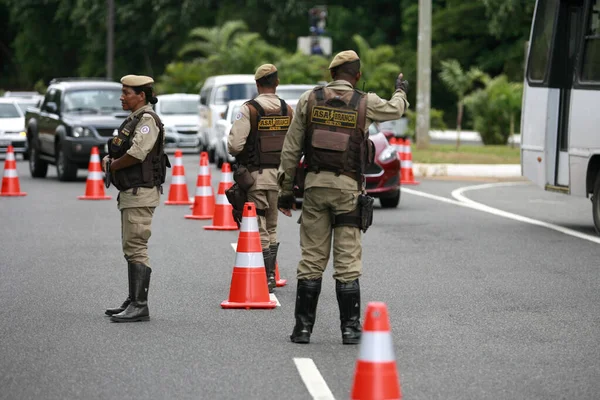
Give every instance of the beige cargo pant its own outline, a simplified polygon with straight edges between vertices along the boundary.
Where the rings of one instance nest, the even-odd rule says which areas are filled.
[[[332,214],[336,215],[352,211],[357,207],[359,191],[355,190],[345,190],[330,188],[312,187],[305,190],[302,208],[300,232],[300,241],[302,258],[298,265],[297,274],[297,279],[316,279],[321,278],[329,260],[333,240],[333,254],[334,278],[345,283],[353,281],[361,276],[362,269],[362,256],[361,231],[356,227],[343,226],[332,228],[333,219]]]
[[[266,212],[265,216],[261,216],[257,215],[259,230],[261,241],[261,247],[266,250],[271,245],[275,245],[277,242],[277,235],[278,211],[277,206],[278,190],[253,190],[248,192],[248,201],[254,203],[257,209],[263,210]]]
[[[121,210],[122,246],[125,259],[129,262],[143,264],[149,267],[148,246],[148,241],[151,235],[151,223],[155,207],[136,207],[134,208],[126,208]]]

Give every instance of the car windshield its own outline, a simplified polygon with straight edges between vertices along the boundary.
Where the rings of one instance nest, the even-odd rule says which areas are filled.
[[[221,86],[216,88],[215,105],[224,105],[233,100],[239,100],[253,98],[257,93],[256,89],[256,85],[253,83],[248,83],[246,84],[233,84]]]
[[[160,110],[161,114],[166,115],[194,115],[198,113],[198,101],[195,99],[185,99],[171,100],[159,99],[160,106]]]
[[[94,89],[92,90],[85,90],[71,91],[66,93],[63,102],[63,111],[69,113],[69,112],[87,114],[110,113],[122,110],[120,99],[121,93],[119,90],[111,89]]]
[[[17,104],[22,111],[24,113],[25,113],[28,107],[36,107],[38,103],[38,101],[30,102],[32,101],[27,102],[17,101]]]
[[[369,134],[374,135],[380,132],[393,132],[395,136],[401,136],[405,133],[406,129],[406,125],[407,121],[404,119],[395,120],[380,122],[372,123],[369,128]]]
[[[234,123],[241,107],[241,106],[238,105],[233,108],[231,114],[231,123]]]
[[[290,89],[282,89],[278,88],[276,92],[277,95],[282,99],[286,101],[289,100],[298,100],[302,94],[308,90],[308,89],[304,88]]]
[[[0,103],[0,118],[19,118],[22,116],[18,108],[18,107],[13,104],[9,103]]]

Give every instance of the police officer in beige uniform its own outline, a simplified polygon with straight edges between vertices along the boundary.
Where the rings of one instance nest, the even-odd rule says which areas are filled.
[[[269,291],[272,293],[276,285],[275,276],[276,260],[279,244],[277,240],[277,220],[278,216],[277,205],[278,188],[277,183],[277,169],[280,163],[280,155],[286,133],[291,121],[293,111],[285,102],[276,95],[276,89],[279,83],[277,68],[271,64],[264,64],[257,69],[255,75],[258,96],[244,104],[236,116],[228,138],[228,152],[235,157],[239,167],[233,177],[237,180],[237,173],[242,171],[240,167],[246,169],[254,182],[247,192],[247,201],[254,202],[256,206],[259,229]]]
[[[157,100],[153,92],[153,78],[146,76],[127,75],[121,79],[122,87],[121,103],[123,109],[132,111],[118,130],[118,135],[109,141],[109,154],[103,160],[102,166],[104,171],[111,174],[111,182],[119,189],[118,208],[121,212],[122,244],[124,256],[128,263],[129,295],[121,307],[106,310],[106,314],[111,316],[112,322],[123,322],[144,321],[149,319],[149,311],[147,301],[151,270],[149,262],[147,243],[151,235],[151,224],[154,211],[159,204],[160,196],[165,177],[168,160],[164,152],[164,131],[160,119],[153,111],[151,104],[156,104]]]
[[[278,208],[289,217],[294,204],[293,181],[300,158],[303,154],[308,168],[305,180],[305,188],[300,225],[300,240],[302,257],[297,270],[298,283],[295,310],[296,322],[290,340],[296,343],[309,343],[314,323],[323,274],[329,259],[333,241],[333,261],[336,292],[341,322],[342,340],[344,344],[359,344],[361,335],[359,278],[362,268],[361,258],[362,254],[359,208],[362,199],[373,200],[364,195],[363,172],[366,167],[369,150],[368,127],[373,122],[399,119],[409,105],[406,98],[408,83],[398,76],[392,98],[388,101],[382,99],[374,93],[364,93],[355,89],[356,84],[360,78],[360,59],[354,51],[343,51],[335,56],[329,67],[333,82],[306,92],[300,98],[283,147],[278,178],[279,188]]]

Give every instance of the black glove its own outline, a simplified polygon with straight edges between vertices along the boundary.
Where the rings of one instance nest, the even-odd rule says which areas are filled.
[[[294,195],[290,193],[291,194],[280,195],[278,198],[277,205],[278,209],[283,209],[287,210],[292,209],[295,204],[295,197]]]
[[[409,83],[407,80],[403,80],[400,75],[399,75],[396,80],[395,86],[396,90],[402,90],[406,95],[409,89]]]
[[[235,209],[232,209],[232,215],[234,220],[239,228],[241,227],[242,217],[242,212]]]

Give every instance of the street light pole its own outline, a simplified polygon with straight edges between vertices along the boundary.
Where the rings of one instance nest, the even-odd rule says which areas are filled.
[[[107,0],[107,17],[106,24],[107,28],[106,45],[106,75],[107,79],[112,80],[113,78],[114,48],[114,0]]]
[[[417,148],[422,149],[428,147],[429,143],[430,117],[431,77],[431,31],[432,9],[432,0],[419,0],[418,48],[417,90],[416,127],[416,141]]]

